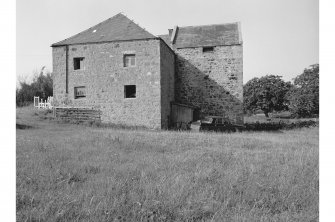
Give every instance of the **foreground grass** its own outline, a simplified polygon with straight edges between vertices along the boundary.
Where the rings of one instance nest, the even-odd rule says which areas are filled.
[[[318,128],[295,130],[279,133],[246,133],[226,134],[204,133],[141,131],[105,129],[63,124],[56,124],[47,120],[42,120],[28,108],[17,110],[17,123],[32,127],[17,130],[17,221],[24,221],[318,221],[319,186],[318,161]]]

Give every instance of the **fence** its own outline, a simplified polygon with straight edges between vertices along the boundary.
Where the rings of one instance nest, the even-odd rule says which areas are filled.
[[[47,100],[40,99],[40,97],[34,97],[34,107],[40,109],[52,109],[53,107],[53,97],[51,96],[50,95],[47,99]]]

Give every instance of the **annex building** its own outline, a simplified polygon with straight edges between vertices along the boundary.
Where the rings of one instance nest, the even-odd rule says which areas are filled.
[[[83,107],[93,107],[102,111],[101,122],[109,122],[117,124],[142,126],[158,129],[165,129],[179,122],[188,122],[209,115],[227,116],[237,123],[243,123],[243,48],[240,24],[234,23],[213,25],[180,27],[176,26],[165,35],[155,36],[144,29],[122,14],[118,14],[88,29],[62,41],[52,44],[53,66],[53,94],[56,105]]]

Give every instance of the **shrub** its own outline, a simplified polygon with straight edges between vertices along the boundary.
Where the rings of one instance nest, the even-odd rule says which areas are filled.
[[[306,121],[286,122],[282,121],[276,122],[267,122],[261,123],[257,121],[258,122],[252,123],[245,123],[245,127],[244,130],[247,131],[268,131],[287,130],[306,127],[311,127],[318,126],[318,122],[313,120],[304,120]]]

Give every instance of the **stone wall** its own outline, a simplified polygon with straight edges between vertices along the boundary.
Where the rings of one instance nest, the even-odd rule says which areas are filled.
[[[53,62],[54,96],[56,103],[77,106],[91,106],[102,110],[102,121],[118,124],[144,126],[158,129],[167,128],[171,117],[171,102],[175,101],[184,104],[199,107],[201,115],[225,115],[235,119],[239,123],[243,123],[243,52],[242,45],[222,46],[215,46],[213,52],[203,52],[201,47],[175,49],[177,57],[162,40],[157,39],[153,40],[145,40],[73,45],[68,46],[68,95],[66,91],[66,46],[53,47]],[[123,54],[136,54],[136,67],[123,67]],[[136,85],[136,98],[124,98],[124,85]],[[76,99],[74,95],[74,87],[86,86],[86,97]],[[73,59],[76,57],[84,57],[83,65],[80,70],[74,70]]]
[[[171,48],[169,48],[162,40],[160,43],[160,50],[161,72],[161,102],[162,112],[161,116],[162,128],[168,128],[171,118],[171,104],[174,100],[175,94],[174,96],[175,72],[175,55]]]
[[[65,66],[66,62],[65,55],[65,47],[53,47],[54,94],[55,99],[58,104],[64,103],[75,106],[92,106],[102,110],[102,121],[118,124],[143,126],[151,128],[162,128],[161,115],[161,105],[160,48],[160,40],[139,40],[137,41],[111,42],[109,43],[70,45],[68,51],[68,86],[69,92],[67,96],[65,92],[66,85]],[[136,67],[123,67],[123,54],[136,54]],[[124,85],[136,85],[136,98],[124,98]],[[74,98],[74,87],[86,86],[86,98]],[[73,61],[74,57],[84,57],[83,67],[79,70],[74,70]],[[166,64],[162,69],[165,70]]]
[[[67,47],[64,46],[60,47],[55,47],[52,49],[53,63],[53,75],[52,73],[53,79],[53,93],[54,101],[65,101],[66,99],[66,61],[66,48]]]
[[[242,45],[234,45],[230,46],[216,46],[212,52],[203,52],[202,47],[194,48],[183,48],[174,50],[178,56],[176,61],[177,67],[175,98],[176,102],[199,107],[201,116],[210,115],[225,115],[236,120],[239,124],[243,123],[243,50]]]

